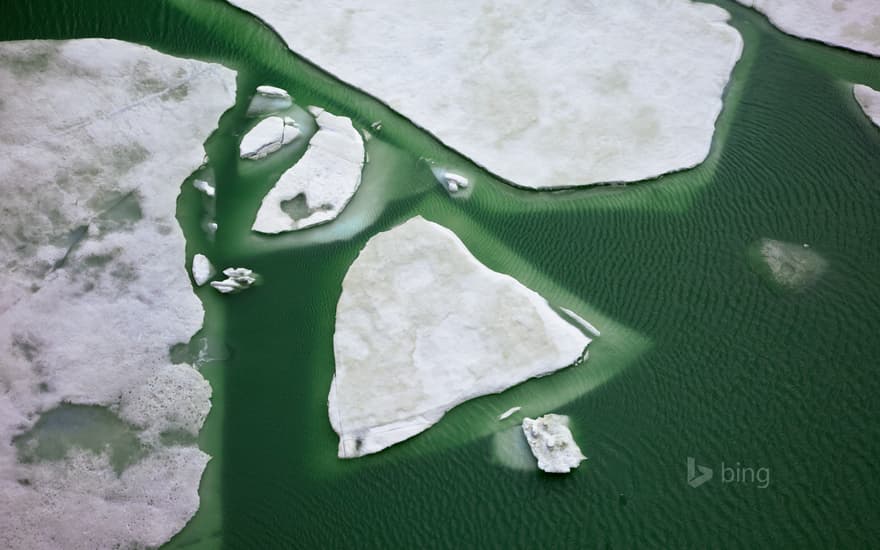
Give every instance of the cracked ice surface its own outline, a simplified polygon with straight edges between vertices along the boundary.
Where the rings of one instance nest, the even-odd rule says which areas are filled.
[[[500,7],[490,0],[455,0],[430,4],[397,0],[366,4],[349,0],[295,3],[284,0],[231,0],[235,4],[254,13],[279,32],[291,48],[329,72],[375,96],[480,165],[517,184],[535,188],[574,186],[610,181],[635,181],[698,165],[706,158],[722,103],[722,93],[742,49],[741,36],[725,22],[729,14],[719,7],[682,0],[638,0],[630,2],[508,3]]]
[[[291,142],[301,134],[293,118],[287,117],[271,116],[262,120],[245,135],[240,144],[240,158],[256,160],[263,158],[281,149],[282,146]]]
[[[0,247],[7,266],[0,284],[0,486],[0,547],[53,548],[60,539],[67,548],[159,546],[181,529],[197,510],[199,480],[209,457],[195,446],[195,437],[210,407],[211,388],[198,371],[186,364],[170,364],[169,347],[189,340],[202,324],[203,312],[185,269],[185,241],[174,214],[181,183],[203,162],[203,145],[223,112],[235,102],[235,73],[217,65],[170,57],[144,47],[113,40],[62,41],[0,42],[0,118],[0,184],[3,190]],[[102,406],[135,429],[147,455],[117,475],[105,454],[72,447],[63,458],[20,464],[11,438],[34,428],[41,416],[64,403]],[[164,444],[158,434],[168,430],[188,435],[181,443]]]
[[[798,37],[816,40],[832,45],[843,47],[880,57],[880,11],[877,0],[736,0],[742,4],[748,6],[766,15],[772,24],[784,32]]]
[[[352,125],[350,119],[332,114],[319,108],[309,108],[315,118],[319,129],[311,139],[306,153],[294,166],[285,172],[264,198],[256,216],[252,229],[258,232],[272,234],[304,228],[334,220],[353,197],[361,182],[361,173],[364,163],[364,146],[362,138]],[[302,216],[295,219],[282,208],[283,203],[300,197],[303,203]]]
[[[546,300],[511,277],[493,271],[477,261],[451,230],[418,217],[370,239],[346,275],[337,308],[334,344],[336,370],[328,398],[330,421],[340,438],[338,456],[355,457],[376,452],[426,430],[453,407],[472,398],[501,391],[530,378],[545,375],[579,361],[591,339],[556,314]]]

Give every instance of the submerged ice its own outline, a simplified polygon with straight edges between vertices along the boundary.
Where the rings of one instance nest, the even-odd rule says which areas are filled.
[[[0,42],[0,54],[17,63],[0,66],[0,145],[0,184],[3,194],[0,247],[8,270],[0,283],[0,481],[0,548],[49,548],[63,541],[65,548],[155,547],[170,539],[193,516],[199,505],[198,486],[209,456],[196,446],[196,436],[210,407],[211,388],[195,367],[170,362],[169,348],[188,341],[202,325],[203,311],[185,270],[185,242],[175,216],[179,185],[203,162],[203,144],[235,97],[235,73],[216,65],[170,57],[141,46],[108,40]],[[138,460],[120,460],[119,448],[138,447]],[[162,436],[169,433],[187,434],[170,442]]]
[[[758,272],[764,274],[774,283],[781,287],[793,290],[800,290],[806,288],[818,280],[827,269],[828,265],[826,260],[806,243],[801,244],[769,239],[763,239],[751,245],[750,254]]]
[[[339,457],[355,457],[376,452],[426,430],[454,406],[478,396],[501,391],[530,378],[545,375],[579,361],[591,339],[556,314],[546,300],[511,277],[493,271],[476,260],[451,230],[418,217],[370,239],[345,276],[337,308],[334,347],[336,370],[327,401],[331,423],[339,438]]]

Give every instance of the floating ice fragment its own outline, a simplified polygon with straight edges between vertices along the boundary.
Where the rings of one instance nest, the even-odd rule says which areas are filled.
[[[584,328],[586,330],[592,334],[597,337],[601,335],[600,331],[593,325],[577,314],[571,310],[563,307],[559,308],[566,314],[568,315]]]
[[[266,114],[287,109],[293,104],[292,99],[286,90],[271,86],[264,85],[257,87],[256,93],[252,98],[248,108],[247,115],[252,116]]]
[[[289,117],[272,116],[262,120],[243,137],[240,146],[240,158],[254,160],[261,159],[277,151],[283,146],[291,142],[301,134],[295,119]]]
[[[193,182],[193,187],[202,192],[209,197],[215,197],[215,188],[208,181],[196,179]]]
[[[277,87],[266,85],[261,85],[256,88],[257,93],[263,96],[274,99],[290,99],[290,96],[286,90]]]
[[[442,168],[432,167],[432,171],[435,177],[449,193],[454,194],[469,187],[469,180],[463,176],[454,173]]]
[[[254,231],[271,234],[301,229],[335,219],[350,201],[360,184],[364,158],[363,140],[348,118],[334,115],[320,108],[310,107],[319,129],[312,138],[305,154],[292,168],[285,172],[263,200],[252,227]]]
[[[192,274],[197,286],[203,286],[215,273],[215,269],[207,257],[202,254],[197,254],[193,257],[192,268]]]
[[[227,268],[223,270],[223,274],[227,276],[227,279],[220,281],[213,281],[209,284],[215,289],[224,294],[240,292],[249,288],[256,283],[258,276],[250,269],[238,267],[240,268]]]
[[[554,473],[568,473],[572,468],[576,468],[585,457],[574,440],[568,426],[570,420],[567,416],[555,414],[547,414],[536,419],[525,418],[521,426],[533,454],[538,461],[538,467],[545,472]]]
[[[376,452],[426,430],[453,407],[475,397],[502,391],[533,377],[542,376],[579,362],[591,338],[558,315],[546,300],[511,277],[491,270],[479,262],[451,230],[418,217],[370,239],[345,275],[337,308],[334,339],[335,373],[328,397],[328,410],[332,426],[339,435],[338,455],[346,459]]]
[[[855,98],[865,114],[876,126],[880,127],[880,92],[864,85],[858,84],[853,86],[853,93]]]
[[[523,407],[519,406],[516,406],[509,409],[500,415],[499,415],[498,419],[503,420],[508,418],[515,413],[519,411]]]

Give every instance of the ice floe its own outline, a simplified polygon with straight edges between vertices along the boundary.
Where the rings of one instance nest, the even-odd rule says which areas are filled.
[[[816,40],[829,44],[867,53],[876,56],[880,56],[880,11],[876,0],[736,0],[742,4],[748,6],[766,15],[772,24],[784,32],[798,37]]]
[[[568,426],[570,421],[567,416],[555,414],[547,414],[536,419],[525,418],[522,423],[522,430],[533,454],[538,461],[538,467],[542,470],[549,473],[568,473],[571,469],[575,468],[586,458],[574,440]]]
[[[469,180],[465,177],[459,174],[454,173],[442,168],[432,167],[432,171],[436,179],[447,192],[451,195],[455,195],[469,188],[470,184]]]
[[[523,408],[520,406],[514,406],[516,407],[512,407],[506,411],[499,415],[498,419],[503,420],[508,418]]]
[[[271,116],[262,120],[245,135],[240,144],[240,157],[244,159],[256,160],[261,159],[281,149],[281,147],[291,142],[298,137],[301,133],[295,120],[290,117]]]
[[[223,112],[235,102],[235,73],[218,65],[170,57],[143,46],[108,40],[0,42],[0,66],[0,186],[3,192],[0,247],[7,271],[0,282],[0,510],[0,548],[15,548],[74,548],[156,547],[170,539],[197,512],[199,480],[210,457],[197,447],[195,436],[172,443],[158,441],[157,434],[170,427],[195,434],[210,406],[210,387],[197,370],[185,364],[170,365],[169,349],[190,339],[202,326],[203,310],[185,270],[185,241],[175,216],[180,185],[204,160],[203,146]],[[144,455],[118,472],[106,452],[72,446],[61,455],[20,462],[12,439],[37,430],[43,417],[71,414],[63,404],[100,407],[139,425],[136,432],[143,437]],[[180,382],[190,400],[185,403],[174,397]]]
[[[302,158],[282,175],[276,184],[265,196],[259,209],[252,227],[254,231],[271,234],[300,229],[334,220],[350,201],[360,184],[365,157],[363,140],[348,118],[334,115],[320,108],[311,107],[310,110],[315,117],[318,128]]]
[[[222,294],[237,293],[247,289],[254,285],[258,281],[258,276],[251,269],[238,267],[240,268],[227,268],[222,271],[227,278],[221,281],[213,281],[209,284]]]
[[[722,103],[722,93],[743,47],[739,33],[726,22],[730,14],[716,6],[682,0],[639,0],[635,2],[521,3],[500,5],[490,0],[455,0],[433,3],[428,10],[422,3],[393,0],[366,5],[350,0],[290,4],[287,0],[231,0],[235,4],[259,16],[286,40],[290,48],[343,80],[375,96],[480,165],[519,185],[535,188],[567,187],[611,181],[635,181],[694,166],[706,159]],[[338,28],[346,28],[344,41],[338,38]]]
[[[215,197],[215,188],[210,182],[203,180],[197,179],[193,181],[193,187],[210,197]]]
[[[751,246],[749,253],[758,272],[764,274],[773,282],[784,288],[792,290],[800,290],[809,286],[818,280],[827,269],[828,263],[821,255],[805,243],[800,244],[769,239],[762,239]]]
[[[876,126],[880,127],[880,92],[864,85],[858,84],[853,86],[853,92],[854,96],[862,110]]]
[[[476,260],[451,230],[418,217],[370,239],[346,274],[337,308],[334,347],[336,369],[328,399],[330,422],[339,436],[339,457],[355,457],[376,452],[429,428],[454,406],[478,396],[501,391],[530,378],[542,376],[578,362],[591,339],[560,317],[543,298],[508,275],[494,272]]]
[[[193,278],[197,286],[202,286],[212,278],[215,273],[215,269],[208,258],[202,254],[197,254],[193,257],[192,270]]]
[[[291,100],[290,96],[286,90],[280,88],[267,85],[261,85],[256,88],[256,92],[262,96],[274,99],[280,99]]]
[[[286,90],[268,85],[263,85],[256,88],[256,92],[252,98],[247,111],[248,116],[254,116],[284,110],[292,106],[292,99]]]

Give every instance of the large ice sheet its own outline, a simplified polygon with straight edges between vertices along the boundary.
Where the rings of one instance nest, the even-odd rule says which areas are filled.
[[[286,0],[231,0],[235,4],[254,13],[278,31],[292,49],[342,79],[374,95],[479,164],[519,185],[537,188],[573,186],[610,181],[635,181],[698,165],[707,157],[726,82],[742,50],[741,36],[725,22],[729,14],[719,7],[682,0],[636,0],[628,2],[512,2],[500,5],[490,0],[455,0],[429,3],[392,0],[377,3],[331,0],[324,2],[290,2]]]
[[[591,339],[556,314],[546,300],[511,277],[492,271],[475,259],[451,230],[418,217],[370,239],[347,273],[337,308],[334,344],[336,370],[328,398],[330,421],[340,438],[339,457],[355,457],[376,452],[427,429],[453,407],[474,397],[501,391],[530,378],[545,375],[579,361]]]
[[[0,42],[0,184],[3,194],[0,221],[0,249],[6,265],[0,285],[0,497],[0,548],[90,548],[159,546],[180,530],[198,509],[198,484],[209,457],[195,446],[195,437],[210,407],[211,387],[190,364],[172,364],[168,349],[189,339],[202,326],[203,312],[185,268],[185,241],[174,214],[181,183],[204,161],[203,144],[235,97],[235,73],[216,65],[170,57],[141,46],[108,40]],[[41,417],[65,403],[101,406],[131,427],[146,454],[117,474],[105,454],[72,446],[64,457],[20,463],[12,438],[34,429]]]
[[[876,56],[880,55],[880,4],[875,0],[736,0],[740,3],[751,7],[767,16],[771,23],[784,32],[798,37],[816,40],[829,44],[867,53]]]

